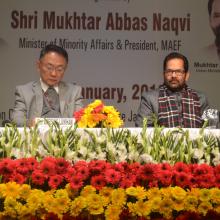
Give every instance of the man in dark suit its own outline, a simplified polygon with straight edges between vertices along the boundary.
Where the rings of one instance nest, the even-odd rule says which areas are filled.
[[[158,89],[151,91],[143,93],[141,97],[141,102],[138,110],[137,119],[135,123],[136,127],[141,127],[143,124],[143,119],[147,118],[147,126],[153,126],[156,118],[158,124],[162,126],[169,127],[182,127],[195,128],[202,127],[203,123],[202,116],[203,112],[209,108],[208,102],[204,94],[200,92],[194,90],[188,87],[186,83],[188,81],[190,74],[188,70],[188,66],[189,66],[187,58],[183,55],[179,53],[171,53],[165,57],[163,66],[164,74],[163,72],[164,79],[164,83]]]
[[[15,103],[12,116],[12,120],[19,126],[23,126],[25,122],[30,126],[36,117],[52,118],[67,117],[73,117],[73,113],[83,107],[82,102],[81,87],[72,83],[68,83],[61,81],[64,75],[68,62],[68,55],[65,49],[55,45],[48,45],[42,49],[39,60],[37,62],[37,66],[40,76],[40,81],[30,82],[24,85],[17,86],[15,94]]]

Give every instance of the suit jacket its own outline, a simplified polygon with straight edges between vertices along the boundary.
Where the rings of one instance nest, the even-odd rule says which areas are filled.
[[[31,120],[37,117],[41,117],[42,110],[43,106],[43,94],[41,86],[40,81],[36,81],[34,82],[30,82],[24,85],[17,86],[15,93],[15,103],[12,116],[12,120],[19,126],[23,126],[26,120],[27,125]],[[81,91],[81,87],[71,83],[59,82],[59,95],[61,115],[64,117],[70,118],[73,117],[73,113],[83,107]]]
[[[146,118],[147,118],[147,125],[151,127],[152,127],[154,122],[153,120],[153,116],[154,114],[156,118],[158,118],[159,102],[158,104],[159,93],[159,89],[154,90],[142,93],[140,105],[138,110],[137,117],[135,122],[135,126],[138,127],[142,127],[143,125],[143,119]],[[201,107],[201,115],[202,115],[204,111],[208,109],[209,107],[208,101],[206,97],[203,93],[196,91],[197,94],[199,98]]]

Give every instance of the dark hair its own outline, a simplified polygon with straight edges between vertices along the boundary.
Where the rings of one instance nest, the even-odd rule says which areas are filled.
[[[214,0],[209,0],[208,3],[208,11],[210,17],[212,11],[212,7]]]
[[[172,59],[177,59],[175,58],[183,60],[184,64],[184,71],[187,72],[188,72],[189,64],[187,58],[183,55],[179,53],[175,52],[173,52],[169,54],[165,57],[163,65],[163,69],[164,71],[166,70],[167,62]]]
[[[64,57],[67,63],[68,63],[68,55],[67,51],[63,48],[53,44],[49,44],[47,45],[42,49],[40,53],[40,57],[39,57],[40,59],[48,53],[51,52],[55,52]]]

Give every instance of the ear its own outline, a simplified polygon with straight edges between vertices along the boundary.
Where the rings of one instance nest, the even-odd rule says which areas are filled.
[[[185,81],[187,82],[190,76],[190,72],[187,72],[185,76]]]

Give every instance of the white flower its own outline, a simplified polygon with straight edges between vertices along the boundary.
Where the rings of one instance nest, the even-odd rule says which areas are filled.
[[[116,155],[117,153],[115,146],[113,143],[109,142],[108,144],[107,142],[106,149],[107,152],[112,152],[110,153]]]
[[[204,154],[202,149],[194,149],[193,156],[194,159],[201,159],[202,158]]]
[[[104,152],[97,154],[97,159],[100,160],[106,160],[106,153]]]
[[[128,159],[131,161],[138,161],[139,157],[139,155],[138,151],[132,151],[134,152],[130,152],[128,156]]]
[[[151,157],[149,154],[143,154],[141,155],[140,156],[140,162],[143,163],[141,162],[146,163],[152,163],[153,161],[152,155]]]
[[[213,158],[212,162],[214,165],[215,166],[219,165],[220,163],[220,153],[218,153],[217,155],[216,153],[214,160]]]
[[[85,157],[88,153],[88,148],[87,148],[83,146],[82,145],[78,151],[78,153],[79,153],[83,156]]]

